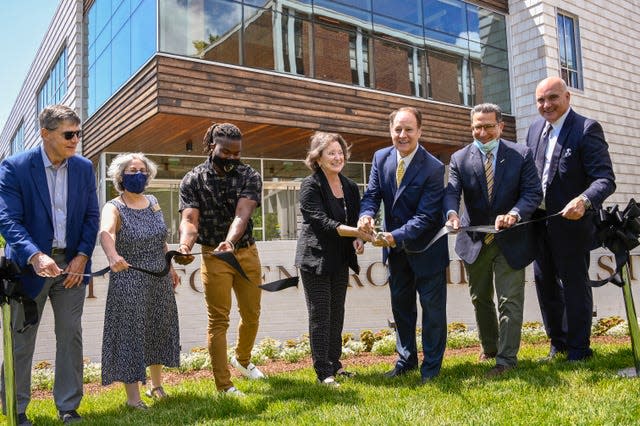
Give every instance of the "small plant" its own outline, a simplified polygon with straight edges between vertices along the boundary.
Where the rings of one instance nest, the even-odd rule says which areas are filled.
[[[629,329],[627,321],[623,321],[623,322],[612,327],[605,332],[605,335],[615,337],[626,337],[630,335]]]
[[[388,334],[383,337],[375,342],[372,347],[371,352],[377,355],[392,355],[396,350],[396,339],[394,334]]]
[[[353,340],[353,333],[343,333],[342,336],[342,344],[343,346],[347,344],[349,341]]]
[[[41,361],[36,363],[33,368],[36,370],[52,369],[52,363],[47,360],[43,360]]]
[[[365,347],[362,342],[353,340],[349,340],[342,348],[342,358],[346,358],[357,355],[364,352]]]
[[[463,331],[459,332],[452,332],[448,334],[446,346],[449,348],[456,349],[477,346],[479,343],[479,339],[476,331]]]
[[[605,334],[608,330],[615,326],[624,322],[622,318],[618,316],[611,316],[609,317],[600,318],[592,328],[592,335],[596,336],[600,336]]]
[[[279,358],[282,346],[281,342],[273,338],[267,337],[260,341],[256,347],[261,354],[266,358],[274,360]]]
[[[467,325],[461,322],[451,322],[453,323],[449,323],[447,327],[448,333],[459,332],[464,332],[468,330]]]
[[[374,334],[374,337],[376,341],[381,340],[390,335],[394,334],[394,331],[388,328],[385,328],[380,330]]]
[[[367,352],[371,352],[373,344],[375,343],[375,337],[372,331],[370,330],[363,330],[360,334],[360,341],[364,346],[364,351]]]
[[[527,329],[531,329],[535,330],[543,328],[543,324],[541,322],[535,321],[531,321],[527,322],[524,322],[522,326],[523,331],[524,330]]]

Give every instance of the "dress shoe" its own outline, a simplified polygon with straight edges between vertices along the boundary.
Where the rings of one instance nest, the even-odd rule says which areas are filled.
[[[81,416],[78,414],[76,410],[69,410],[67,411],[60,411],[59,414],[59,419],[65,424],[67,424],[77,422],[82,420]]]
[[[28,419],[25,413],[19,413],[17,418],[17,422],[18,426],[32,426],[32,424]]]
[[[391,370],[385,373],[384,372],[384,377],[387,378],[392,378],[401,376],[407,374],[407,373],[414,368],[412,368],[406,369],[408,368],[401,368],[396,366]]]
[[[552,361],[567,353],[566,350],[560,350],[553,346],[551,346],[550,350],[547,356],[540,359],[539,362],[543,363],[547,363]]]
[[[569,352],[568,356],[567,357],[567,361],[572,362],[581,361],[589,359],[593,356],[593,352],[592,349],[588,348],[587,350],[581,351],[577,353]]]
[[[496,357],[496,353],[489,353],[481,352],[478,359],[481,362],[490,360],[495,358]]]
[[[497,364],[497,365],[490,369],[486,374],[487,377],[496,377],[501,375],[514,368],[516,366],[505,365],[501,364]]]
[[[434,381],[437,376],[423,376],[421,380],[422,385],[424,385],[433,381]]]

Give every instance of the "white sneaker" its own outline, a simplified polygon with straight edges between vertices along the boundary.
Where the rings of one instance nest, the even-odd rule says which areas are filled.
[[[340,385],[335,379],[333,376],[330,376],[321,381],[319,381],[320,384],[328,387],[332,387],[336,388],[341,386]]]
[[[221,391],[223,394],[231,396],[240,397],[244,397],[245,395],[242,391],[238,390],[235,386],[231,386],[231,387],[225,390]]]
[[[265,378],[265,376],[253,363],[249,363],[247,367],[242,366],[238,361],[234,355],[230,361],[233,367],[237,369],[241,374],[248,378],[252,380],[261,379]]]

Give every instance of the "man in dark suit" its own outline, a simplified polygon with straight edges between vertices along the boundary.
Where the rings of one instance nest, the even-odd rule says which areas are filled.
[[[446,282],[445,271],[449,261],[446,239],[442,239],[425,251],[425,247],[443,225],[442,201],[444,193],[444,165],[419,145],[421,130],[421,113],[415,108],[405,107],[392,112],[389,117],[391,135],[393,146],[379,150],[374,155],[368,187],[361,202],[359,228],[366,232],[374,232],[374,218],[383,201],[385,217],[384,232],[380,234],[379,245],[383,246],[383,260],[388,263],[392,311],[396,326],[398,359],[393,370],[386,373],[387,377],[399,376],[417,367],[416,326],[417,315],[416,292],[419,296],[422,309],[422,339],[424,358],[421,369],[423,383],[438,375],[441,367],[446,341]]]
[[[529,219],[542,200],[542,192],[533,157],[529,148],[500,138],[504,125],[501,108],[493,104],[479,104],[471,110],[471,126],[474,142],[453,154],[449,167],[449,178],[445,196],[444,205],[448,220],[446,224],[456,230],[461,226],[494,224],[496,229],[510,228],[518,222]],[[531,226],[524,225],[505,232],[495,234],[459,232],[456,241],[456,252],[464,262],[469,278],[469,287],[476,318],[482,351],[480,360],[496,359],[496,364],[487,374],[491,376],[499,375],[516,366],[520,343],[524,301],[525,267],[534,260],[535,249]],[[462,196],[464,200],[465,210],[461,220],[458,215]],[[494,300],[494,275],[495,279],[495,292],[499,301],[497,318]]]
[[[541,181],[544,199],[536,216],[541,217],[560,212],[562,217],[556,216],[540,223],[536,230],[538,246],[534,267],[534,272],[539,302],[546,331],[551,340],[549,359],[561,352],[567,353],[567,359],[573,361],[591,357],[590,338],[593,304],[591,289],[588,285],[589,251],[596,247],[594,218],[594,211],[600,208],[605,199],[615,191],[615,178],[602,127],[598,122],[575,113],[570,107],[570,94],[564,81],[556,76],[541,80],[535,92],[538,111],[542,117],[531,124],[527,136],[527,145],[531,148]]]
[[[6,241],[5,255],[22,269],[21,282],[25,292],[36,301],[39,320],[46,301],[50,299],[55,321],[56,341],[55,377],[53,393],[60,419],[65,423],[80,420],[77,410],[83,394],[83,356],[81,318],[85,296],[85,285],[89,279],[81,275],[90,272],[90,259],[95,245],[99,223],[99,211],[94,170],[90,161],[76,154],[76,148],[81,136],[80,119],[72,109],[60,104],[44,108],[39,117],[42,145],[8,158],[0,164],[0,232]],[[22,333],[14,332],[23,324],[24,312],[21,304],[13,304],[13,312],[15,372],[19,423],[25,425],[31,424],[24,413],[30,400],[31,370],[34,349],[39,322]],[[2,377],[2,397],[4,402],[5,385]]]

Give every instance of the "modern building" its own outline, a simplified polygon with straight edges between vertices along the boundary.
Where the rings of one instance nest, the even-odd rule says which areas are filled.
[[[505,138],[523,142],[528,125],[537,115],[533,94],[538,80],[551,75],[562,76],[570,86],[573,108],[603,123],[613,160],[619,188],[609,201],[622,204],[635,195],[639,177],[640,71],[634,62],[640,55],[640,10],[636,1],[430,0],[61,0],[0,137],[0,159],[39,144],[37,116],[44,105],[61,102],[74,108],[84,120],[81,153],[95,162],[101,202],[115,196],[112,186],[105,178],[106,167],[117,152],[144,151],[161,166],[150,192],[159,199],[171,232],[170,242],[177,243],[177,187],[185,172],[203,160],[201,139],[211,122],[231,121],[244,131],[243,159],[261,172],[264,179],[263,204],[253,219],[267,278],[294,273],[293,256],[298,221],[298,190],[300,180],[309,173],[303,164],[309,137],[316,129],[340,132],[354,147],[345,173],[365,187],[373,151],[389,144],[387,116],[392,109],[410,104],[424,113],[423,145],[446,164],[451,153],[470,142],[469,107],[480,102],[495,102],[505,110]],[[379,254],[372,250],[362,259],[363,274],[353,277],[346,328],[383,328],[390,313]],[[306,315],[300,293],[267,297],[263,323],[270,325],[264,335],[302,334]],[[450,299],[449,303],[462,305],[449,314],[450,320],[474,321],[465,290],[460,292],[460,302]],[[454,260],[449,275],[451,285],[466,284],[459,260]],[[284,310],[302,316],[295,329],[277,315]],[[206,321],[181,313],[181,323],[202,329]],[[528,293],[527,316],[538,319],[534,292]],[[183,271],[195,293],[200,282],[193,269]],[[594,274],[606,273],[608,260],[594,259]],[[101,321],[100,304],[87,315]],[[97,281],[92,293],[98,300],[102,288]],[[623,310],[616,300],[610,311]]]

